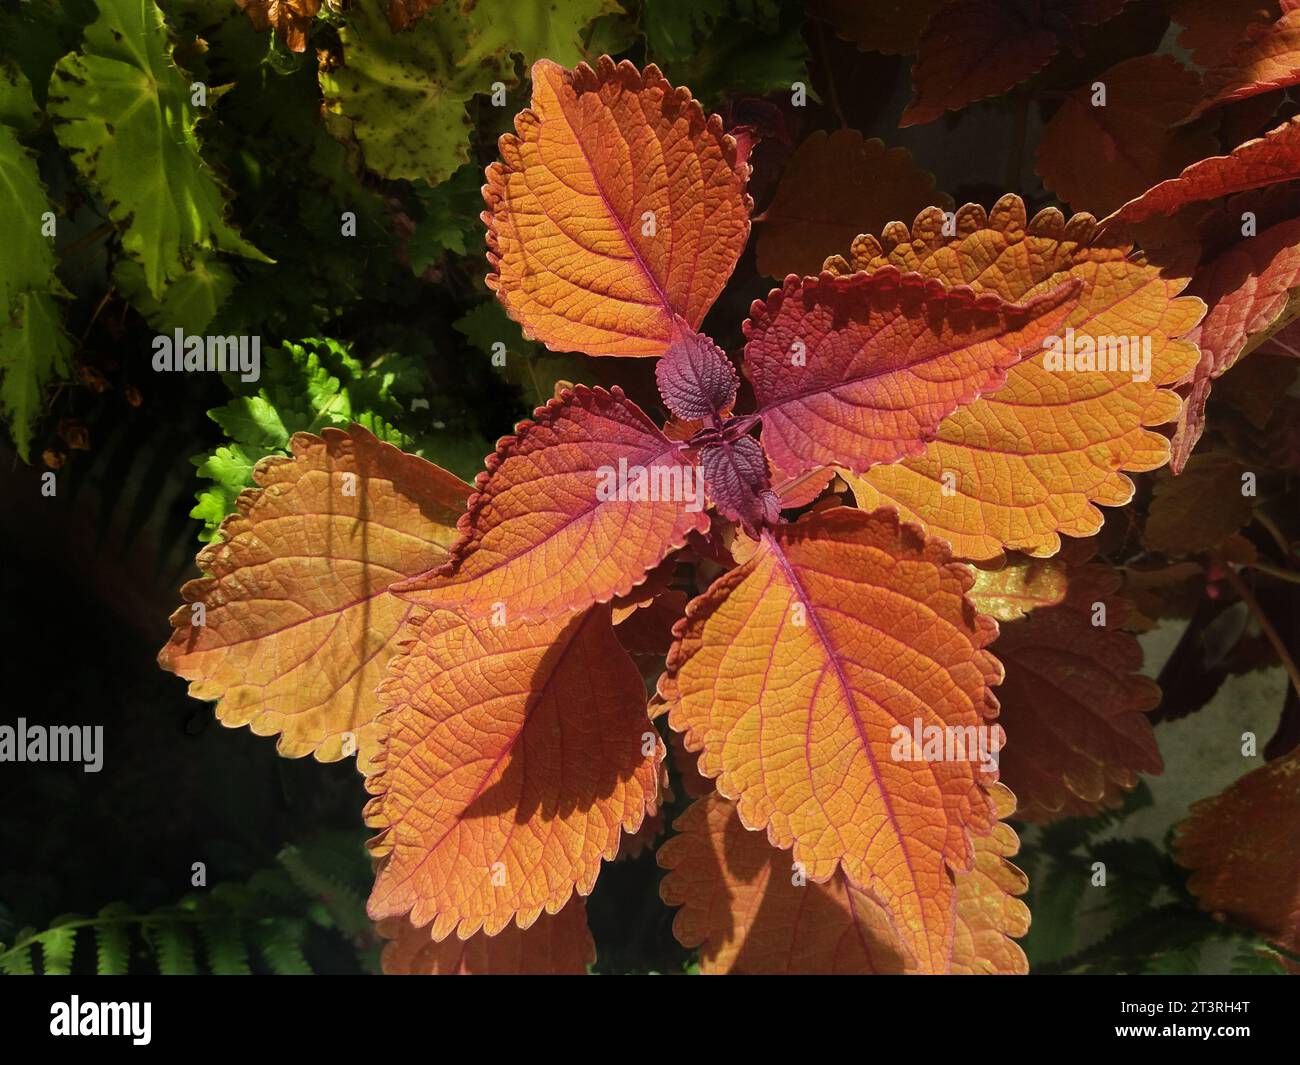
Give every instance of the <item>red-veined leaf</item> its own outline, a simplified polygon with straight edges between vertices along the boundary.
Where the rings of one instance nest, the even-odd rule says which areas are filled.
[[[930,122],[944,114],[978,100],[1001,94],[1043,68],[1060,48],[1062,35],[1072,35],[1079,27],[1098,24],[1117,14],[1126,0],[1055,0],[1033,4],[1008,3],[1003,0],[944,0],[923,31],[912,73],[915,95],[900,119],[901,126]]]
[[[893,55],[914,53],[917,49],[922,32],[933,13],[940,6],[941,0],[875,0],[871,3],[864,3],[860,0],[807,0],[805,7],[811,16],[828,21],[839,37],[852,42],[861,50]]]
[[[1068,587],[1067,566],[1058,558],[1045,559],[1021,558],[1008,561],[999,569],[974,569],[975,581],[969,595],[980,611],[1004,622],[1017,620],[1038,607],[1059,605],[1065,597]]]
[[[1073,310],[1080,283],[1072,280],[1023,304],[1011,304],[992,294],[978,295],[967,286],[946,287],[940,282],[889,267],[844,277],[788,278],[783,288],[754,303],[746,325],[745,372],[751,383],[763,429],[763,445],[776,468],[789,477],[828,464],[859,471],[923,451],[942,419],[958,407],[1002,386],[1008,368],[1040,351],[1043,338],[1061,326]]]
[[[439,942],[432,939],[429,928],[416,928],[405,918],[390,918],[380,923],[379,930],[389,941],[382,951],[381,964],[384,975],[583,975],[595,960],[595,946],[587,926],[584,901],[574,897],[555,915],[544,914],[528,929],[509,926],[493,937],[480,932],[464,940],[451,936]]]
[[[579,385],[537,410],[534,421],[520,423],[514,435],[502,438],[476,482],[450,561],[440,568],[396,586],[398,595],[424,605],[454,606],[474,616],[551,617],[625,594],[667,555],[685,542],[688,532],[708,529],[702,480],[684,444],[670,440],[618,387],[611,392]]]
[[[701,948],[701,971],[706,974],[902,974],[917,970],[902,946],[886,911],[840,871],[824,884],[805,882],[787,853],[772,846],[761,832],[746,830],[733,804],[715,793],[693,804],[676,822],[678,834],[660,848],[658,860],[669,871],[660,888],[665,903],[681,907],[674,919],[674,932],[683,946]],[[999,823],[990,834],[975,841],[975,867],[957,876],[956,931],[946,971],[957,973],[1024,973],[1028,967],[1023,952],[1007,937],[1023,935],[1029,924],[1029,911],[1017,897],[1027,889],[1025,876],[1005,859],[1019,848],[1014,831]],[[991,789],[1000,817],[1010,816],[1015,804],[1008,790],[997,785]]]
[[[1135,487],[1121,472],[1155,469],[1168,461],[1169,441],[1147,428],[1176,418],[1180,399],[1167,389],[1195,367],[1198,350],[1184,338],[1205,310],[1199,300],[1177,298],[1187,280],[1169,277],[1137,255],[1129,244],[1098,238],[1094,218],[1046,209],[1028,221],[1022,200],[1007,194],[988,212],[975,204],[960,208],[951,227],[941,211],[924,211],[911,227],[890,225],[880,239],[865,234],[854,242],[850,263],[836,256],[826,264],[834,272],[877,269],[886,264],[1023,302],[1074,277],[1084,284],[1067,324],[1080,350],[1127,337],[1142,350],[1150,339],[1149,375],[1130,370],[1073,372],[1047,368],[1044,354],[1010,368],[1004,388],[955,411],[940,424],[937,437],[918,457],[872,468],[861,476],[847,475],[859,505],[869,510],[887,503],[949,541],[960,558],[989,559],[1012,547],[1042,556],[1057,552],[1060,534],[1083,537],[1098,531],[1103,515],[1094,505],[1121,506],[1131,498]]]
[[[1039,144],[1037,170],[1046,186],[1077,210],[1089,210],[1099,215],[1115,209],[1165,177],[1177,174],[1186,166],[1213,153],[1219,145],[1215,137],[1204,130],[1174,126],[1202,95],[1200,79],[1170,55],[1152,55],[1128,59],[1095,77],[1105,87],[1105,105],[1094,106],[1094,83],[1081,86],[1068,95],[1043,131]]]
[[[672,343],[655,367],[656,382],[665,404],[677,418],[687,421],[706,420],[731,408],[735,401],[739,380],[734,367],[720,348],[708,337],[690,330],[679,319]]]
[[[1138,674],[1143,654],[1135,636],[1121,629],[1132,607],[1119,593],[1121,575],[1105,564],[1080,561],[1085,549],[1070,545],[1067,595],[1059,605],[1039,605],[1017,620],[1003,623],[993,650],[1003,664],[1006,676],[998,691],[999,721],[1007,736],[1000,758],[1001,779],[1019,799],[1018,817],[1032,821],[1047,821],[1069,815],[1090,816],[1119,801],[1124,791],[1136,786],[1138,772],[1160,774],[1162,763],[1147,712],[1159,702],[1160,691],[1153,681]],[[979,610],[994,608],[977,592],[972,596]]]
[[[686,594],[674,588],[661,593],[629,614],[616,624],[615,631],[623,647],[632,655],[661,656],[666,654],[672,643],[672,628],[683,615],[687,600]]]
[[[916,166],[907,148],[888,148],[878,139],[864,139],[857,130],[841,129],[828,133],[817,130],[806,139],[787,162],[773,200],[761,216],[757,248],[758,272],[779,279],[789,274],[809,275],[818,273],[825,258],[847,245],[858,233],[875,231],[896,218],[910,218],[926,206],[952,207],[952,198],[934,190],[934,177]]]
[[[796,524],[765,530],[755,552],[690,604],[659,686],[675,729],[686,732],[686,748],[701,751],[700,771],[716,780],[722,795],[737,798],[742,821],[792,852],[814,882],[828,879],[841,869],[882,904],[921,970],[943,969],[954,938],[952,874],[972,866],[970,835],[987,835],[995,821],[977,756],[934,761],[902,759],[895,725],[912,735],[914,726],[970,728],[994,749],[1001,736],[990,721],[998,706],[990,690],[1002,671],[985,647],[996,635],[996,622],[977,616],[964,595],[972,580],[967,568],[949,562],[946,549],[884,510],[870,515],[843,507],[809,515]]]
[[[1209,452],[1193,455],[1180,476],[1161,475],[1156,481],[1143,535],[1143,544],[1152,550],[1175,555],[1200,553],[1215,547],[1250,521],[1254,499],[1243,493],[1243,475],[1245,469],[1237,458],[1229,454]]]
[[[1102,221],[1104,226],[1139,223],[1155,216],[1168,215],[1190,204],[1294,179],[1300,177],[1300,115],[1259,137],[1241,144],[1228,155],[1211,157],[1188,166],[1176,177],[1161,182],[1129,201]]]
[[[1249,772],[1218,795],[1193,804],[1189,817],[1176,827],[1174,844],[1179,863],[1193,871],[1187,886],[1206,910],[1223,914],[1256,929],[1292,952],[1300,951],[1300,898],[1295,887],[1300,876],[1300,747],[1285,756]]]
[[[1207,72],[1205,79],[1205,96],[1191,111],[1188,117],[1193,118],[1220,104],[1288,87],[1300,83],[1300,11],[1285,12],[1275,23],[1250,23],[1243,39],[1236,44],[1223,62]]]
[[[1197,268],[1187,292],[1204,298],[1209,310],[1194,335],[1202,354],[1195,370],[1184,383],[1188,386],[1188,399],[1181,414],[1173,442],[1172,469],[1181,472],[1204,429],[1205,405],[1213,382],[1237,362],[1291,322],[1300,310],[1295,294],[1300,287],[1300,219],[1290,219],[1237,242],[1210,261]]]
[[[766,454],[760,442],[751,436],[742,436],[734,440],[723,440],[719,443],[700,448],[700,459],[710,497],[723,516],[740,522],[747,530],[755,531],[763,524],[773,524],[779,520],[780,501],[771,488]]]
[[[515,117],[516,134],[500,138],[501,161],[488,168],[485,193],[491,273],[487,280],[526,335],[556,350],[600,355],[661,356],[670,344],[678,314],[695,330],[725,285],[748,238],[750,202],[745,189],[749,169],[716,115],[707,116],[685,88],[673,88],[653,64],[640,73],[630,63],[601,58],[594,70],[584,63],[570,72],[545,59],[534,64],[532,106]]]
[[[374,919],[405,916],[440,941],[454,931],[463,939],[482,929],[493,936],[514,921],[525,929],[544,912],[556,914],[574,893],[589,895],[602,862],[616,856],[622,832],[634,833],[657,806],[658,773],[664,750],[647,715],[645,686],[637,668],[616,640],[607,604],[557,620],[496,625],[438,609],[414,622],[380,692],[385,741],[378,772],[366,779],[373,798],[366,808],[367,824],[381,831],[370,844],[379,862],[368,910]]]
[[[1267,24],[1277,17],[1278,11],[1276,0],[1175,0],[1170,9],[1171,19],[1183,29],[1178,37],[1178,44],[1192,55],[1193,60],[1202,68],[1214,68],[1225,60],[1239,41],[1245,38],[1250,27],[1255,23]]]

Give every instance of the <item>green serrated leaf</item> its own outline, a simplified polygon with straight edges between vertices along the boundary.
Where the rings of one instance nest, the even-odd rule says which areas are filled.
[[[5,207],[5,240],[0,243],[0,320],[14,316],[14,301],[25,291],[63,292],[55,276],[56,261],[52,239],[42,231],[51,207],[39,177],[35,157],[19,143],[15,131],[7,126],[0,126],[0,189]]]
[[[1061,859],[1049,859],[1046,867],[1032,881],[1031,909],[1034,915],[1029,931],[1021,944],[1033,966],[1063,958],[1076,948],[1076,915],[1089,881],[1090,871],[1087,863],[1068,855]]]
[[[348,22],[339,29],[345,59],[341,67],[320,73],[320,85],[329,111],[347,119],[369,169],[389,178],[423,179],[433,186],[444,181],[468,160],[473,121],[465,106],[475,95],[490,93],[494,82],[514,83],[513,66],[504,50],[467,62],[473,47],[474,27],[451,2],[432,8],[412,29],[393,34],[378,2],[371,0],[355,4]]]
[[[368,932],[371,926],[362,895],[329,870],[321,869],[300,847],[290,846],[281,851],[277,859],[299,888],[307,895],[318,902],[322,909],[321,924],[337,928],[346,934],[355,935]]]
[[[477,63],[503,52],[520,53],[528,66],[539,58],[548,58],[566,67],[574,66],[585,57],[582,45],[582,33],[597,17],[622,14],[618,0],[553,0],[549,3],[521,4],[514,0],[461,0],[461,7],[472,25],[475,36],[471,48],[462,62],[468,64]]]
[[[30,444],[36,422],[44,410],[46,389],[54,381],[71,374],[71,342],[64,328],[59,306],[52,296],[37,292],[26,292],[17,298],[15,313],[10,323],[0,328],[0,411],[10,425],[10,431],[20,456],[26,462],[30,462]]]
[[[787,7],[771,0],[646,0],[643,16],[650,59],[665,66],[665,72],[674,83],[689,86],[694,96],[708,105],[716,104],[725,94],[763,94],[780,90],[789,91],[796,81],[806,85],[810,97],[816,98],[809,84],[807,65],[810,53],[804,36],[802,11],[796,6]]]
[[[226,219],[224,191],[201,157],[195,127],[200,115],[191,102],[190,81],[174,66],[162,13],[152,0],[100,0],[100,17],[86,29],[82,51],[68,54],[55,66],[48,107],[56,122],[56,135],[81,172],[107,204],[111,218],[122,230],[122,248],[142,264],[148,291],[160,300],[169,280],[182,276],[193,248],[212,248],[267,261]]]
[[[472,345],[493,361],[493,366],[508,380],[519,388],[526,400],[534,406],[543,405],[553,397],[557,381],[590,383],[591,368],[588,360],[574,355],[549,352],[540,345],[524,340],[518,324],[508,317],[497,299],[491,298],[474,307],[454,323],[453,327],[468,339]]]
[[[10,126],[20,133],[31,132],[39,123],[39,108],[35,100],[30,81],[14,60],[6,57],[0,60],[0,123]]]
[[[169,333],[179,328],[189,334],[203,334],[236,285],[233,273],[211,253],[198,253],[191,256],[189,264],[181,274],[168,283],[160,300],[150,292],[142,266],[134,259],[120,259],[114,268],[114,283],[122,293],[153,327],[163,333]]]
[[[291,434],[284,424],[279,412],[263,395],[238,397],[223,407],[208,413],[232,439],[243,441],[261,448],[272,449],[287,447]]]
[[[42,231],[51,208],[37,170],[35,158],[20,144],[13,128],[0,124],[0,193],[6,206],[5,240],[0,243],[0,411],[9,425],[11,434],[22,460],[30,462],[30,445],[36,421],[43,411],[47,386],[71,372],[71,342],[63,325],[61,309],[54,297],[66,294],[56,275],[56,261],[51,239]]]
[[[642,11],[642,19],[646,34],[650,58],[659,63],[672,63],[689,59],[694,52],[696,35],[710,32],[715,22],[727,13],[727,0],[645,0]]]
[[[433,187],[421,183],[414,186],[422,212],[407,243],[407,253],[413,273],[419,276],[447,252],[463,255],[482,242],[483,225],[480,219],[483,203],[480,189],[483,181],[482,169],[470,162],[459,169],[449,180]]]
[[[0,12],[0,38],[27,77],[38,104],[43,106],[47,95],[51,72],[58,60],[79,41],[84,27],[97,16],[94,0],[25,0],[25,2],[7,4]]]
[[[213,483],[200,490],[191,516],[204,522],[203,540],[210,540],[223,519],[233,511],[239,492],[253,486],[252,471],[257,462],[270,454],[285,454],[295,432],[318,432],[328,426],[343,428],[354,421],[366,427],[379,438],[400,447],[409,447],[412,442],[392,425],[404,412],[401,396],[418,389],[419,371],[412,361],[389,355],[364,366],[344,345],[330,339],[312,338],[298,344],[288,343],[264,356],[262,378],[250,390],[208,413],[228,435],[230,443],[194,459],[199,475]]]

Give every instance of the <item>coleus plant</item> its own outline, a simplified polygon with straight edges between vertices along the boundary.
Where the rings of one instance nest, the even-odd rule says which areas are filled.
[[[651,834],[665,792],[667,747],[653,719],[666,713],[684,786],[698,797],[658,853],[679,939],[702,950],[706,971],[1021,972],[1027,963],[1013,941],[1029,924],[1008,816],[1033,818],[1096,811],[1161,764],[1144,713],[1156,700],[1131,636],[1089,622],[1099,606],[1122,612],[1117,577],[1080,542],[1058,556],[1062,536],[1089,537],[1133,489],[1124,473],[1166,463],[1169,444],[1148,428],[1179,416],[1172,386],[1198,365],[1189,339],[1204,306],[1093,219],[1046,210],[1029,220],[1018,197],[948,213],[937,207],[857,241],[816,276],[793,275],[750,309],[740,367],[700,329],[750,238],[746,147],[657,70],[603,59],[593,67],[535,63],[532,99],[486,177],[490,287],[527,335],[558,351],[652,360],[667,422],[662,426],[620,388],[565,387],[495,448],[473,486],[355,426],[294,436],[291,457],[267,459],[199,563],[160,659],[228,724],[275,736],[284,756],[355,757],[366,778],[377,876],[368,909],[389,938],[388,971],[582,970],[593,958],[580,900],[630,837]],[[1044,623],[1006,645],[1006,659],[1102,641],[1056,695],[1105,694],[1062,735],[1027,670],[994,696],[1005,670],[990,649],[1000,629],[1032,608]],[[1062,373],[1044,368],[1044,342],[1069,328],[1077,335],[1144,334],[1153,342],[1149,375]],[[973,757],[899,757],[898,728],[1004,739],[1001,722],[1026,739],[1001,762]],[[651,700],[637,659],[672,639]],[[1131,220],[1172,194],[1159,188],[1119,212]]]

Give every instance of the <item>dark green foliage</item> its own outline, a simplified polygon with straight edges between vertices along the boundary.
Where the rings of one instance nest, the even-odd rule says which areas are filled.
[[[319,937],[337,937],[355,953],[359,965],[368,972],[378,971],[378,941],[365,914],[363,897],[369,872],[359,834],[335,834],[283,849],[276,866],[256,873],[245,883],[221,884],[189,894],[174,904],[139,913],[122,903],[111,903],[91,917],[70,913],[54,919],[45,930],[19,929],[10,944],[0,944],[0,972],[11,975],[93,973],[104,976],[153,971],[164,975],[247,975],[255,972],[300,975],[314,972],[309,958]]]

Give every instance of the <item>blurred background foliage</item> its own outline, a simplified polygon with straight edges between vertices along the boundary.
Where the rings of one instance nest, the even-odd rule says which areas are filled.
[[[1132,1],[1117,26],[1060,55],[1022,91],[923,127],[895,127],[910,92],[909,55],[862,50],[840,33],[844,4],[820,0],[472,0],[301,2],[302,17],[273,33],[258,0],[115,0],[17,0],[0,13],[0,165],[6,218],[54,216],[54,240],[7,239],[0,256],[6,316],[0,324],[0,408],[11,442],[0,445],[0,550],[8,721],[15,717],[106,725],[105,773],[66,766],[4,765],[0,783],[0,967],[6,971],[375,971],[378,941],[363,916],[368,880],[361,780],[351,765],[282,760],[269,740],[222,727],[153,663],[199,540],[209,539],[262,456],[285,451],[291,433],[360,421],[381,436],[471,479],[494,440],[553,393],[556,380],[618,381],[650,410],[659,408],[650,367],[603,364],[545,352],[525,341],[488,293],[479,186],[497,140],[528,100],[528,64],[544,56],[566,64],[605,54],[660,66],[729,124],[761,128],[751,189],[761,213],[795,147],[812,131],[850,127],[908,148],[957,204],[1020,191],[1033,210],[1050,202],[1025,149],[1064,90],[1120,59],[1155,49],[1170,28],[1164,4]],[[1167,849],[1167,832],[1192,799],[1221,789],[1201,751],[1174,709],[1160,732],[1168,769],[1187,794],[1141,789],[1113,816],[1028,830],[1020,863],[1030,875],[1035,923],[1024,947],[1043,971],[1281,971],[1254,936],[1198,912]],[[588,906],[602,972],[690,972],[693,958],[674,941],[652,852],[607,867]],[[1233,713],[1272,736],[1287,696],[1280,670],[1188,660],[1186,620],[1147,636],[1150,673],[1172,657],[1197,710],[1224,684],[1211,712]],[[188,333],[260,337],[262,377],[153,372],[151,340],[180,326]],[[705,328],[733,348],[750,301],[771,287],[749,250]],[[1090,864],[1104,854],[1116,887],[1101,899],[1087,887]],[[133,145],[161,136],[156,160],[132,157]],[[429,8],[399,35],[388,19]],[[57,497],[41,496],[39,476],[56,471]],[[193,862],[205,863],[208,888],[193,886]]]

